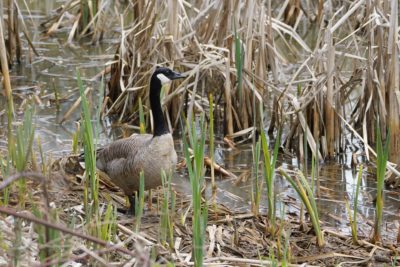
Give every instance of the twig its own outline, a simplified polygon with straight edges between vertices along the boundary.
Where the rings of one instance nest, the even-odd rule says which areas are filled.
[[[375,245],[369,254],[368,257],[362,260],[358,261],[351,261],[353,262],[349,261],[341,262],[336,266],[341,266],[345,264],[349,264],[355,266],[353,265],[358,265],[362,263],[365,263],[372,259],[372,257],[378,247],[376,246]]]
[[[81,97],[79,97],[69,109],[64,115],[59,123],[61,124],[66,121],[69,117],[79,106],[81,101]],[[84,94],[87,95],[91,89],[89,86],[85,91]]]
[[[142,242],[147,246],[150,246],[155,245],[154,243],[148,240],[137,233],[134,232],[129,229],[123,225],[121,224],[117,224],[117,226],[121,231],[130,236],[134,239],[140,240]]]

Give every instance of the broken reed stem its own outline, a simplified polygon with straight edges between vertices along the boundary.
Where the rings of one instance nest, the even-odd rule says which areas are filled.
[[[208,265],[214,263],[215,263],[217,267],[221,262],[228,262],[232,263],[233,266],[248,266],[246,265],[255,266],[275,266],[273,260],[257,259],[240,258],[234,257],[227,257],[221,256],[219,257],[209,258],[204,261],[204,263]],[[288,266],[293,267],[297,267],[306,266],[303,264],[290,264]],[[193,262],[188,262],[187,264],[191,266],[196,264]],[[309,265],[307,264],[308,267],[317,267],[314,265]]]
[[[226,66],[226,71],[225,76],[226,74],[225,88],[225,92],[224,90],[225,96],[225,102],[226,100],[225,111],[226,135],[233,135],[234,131],[233,126],[232,105],[231,92],[230,69],[230,56],[228,51]]]
[[[209,140],[209,150],[210,158],[212,163],[210,167],[211,169],[211,173],[212,201],[211,201],[214,206],[216,203],[216,199],[217,187],[215,181],[215,176],[214,155],[214,113],[213,100],[213,96],[214,95],[210,94],[209,99],[210,111],[209,109],[210,118],[209,135],[210,133]]]
[[[326,42],[328,43],[327,54],[328,61],[327,64],[327,88],[325,106],[325,117],[326,133],[327,151],[327,155],[328,159],[332,159],[334,157],[335,149],[334,144],[335,140],[334,131],[334,110],[333,106],[334,100],[333,95],[334,87],[333,89],[334,83],[333,85],[335,62],[335,47],[333,43],[333,39],[331,31],[331,21],[330,21],[327,28],[326,37]]]

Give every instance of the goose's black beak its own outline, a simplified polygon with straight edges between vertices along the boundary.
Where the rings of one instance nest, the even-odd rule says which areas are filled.
[[[186,78],[186,76],[181,74],[182,73],[180,73],[173,71],[172,75],[169,77],[171,80],[181,79],[182,78]]]

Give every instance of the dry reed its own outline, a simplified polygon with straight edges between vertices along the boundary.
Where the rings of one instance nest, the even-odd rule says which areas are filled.
[[[138,98],[146,102],[149,76],[155,64],[166,64],[189,74],[189,78],[175,88],[164,100],[170,127],[177,128],[181,113],[187,109],[189,119],[194,111],[206,109],[209,104],[206,96],[210,93],[214,94],[219,109],[215,112],[224,118],[225,135],[232,137],[238,132],[245,130],[251,133],[261,125],[258,118],[264,118],[270,121],[269,133],[273,133],[284,121],[288,122],[289,132],[284,144],[288,147],[297,147],[298,134],[306,131],[308,146],[321,159],[332,159],[345,149],[344,137],[355,129],[362,134],[366,149],[374,138],[375,119],[379,117],[384,129],[390,127],[393,138],[392,143],[391,160],[398,163],[400,149],[398,119],[399,111],[397,99],[394,95],[399,86],[398,75],[398,47],[397,1],[368,1],[360,0],[353,3],[338,1],[324,3],[320,1],[286,1],[282,6],[259,0],[230,2],[208,1],[171,1],[159,3],[153,0],[140,0],[129,7],[136,16],[131,20],[125,21],[120,43],[111,72],[109,95],[112,102],[107,113],[118,113],[120,120],[137,122]],[[254,113],[260,104],[267,107],[265,116],[260,116]],[[186,103],[186,98],[191,100],[190,105]]]

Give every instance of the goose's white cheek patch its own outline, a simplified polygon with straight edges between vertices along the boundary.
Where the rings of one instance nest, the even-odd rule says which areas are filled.
[[[157,74],[157,78],[161,81],[161,84],[165,84],[171,82],[171,80],[163,74],[161,73],[159,74]]]

